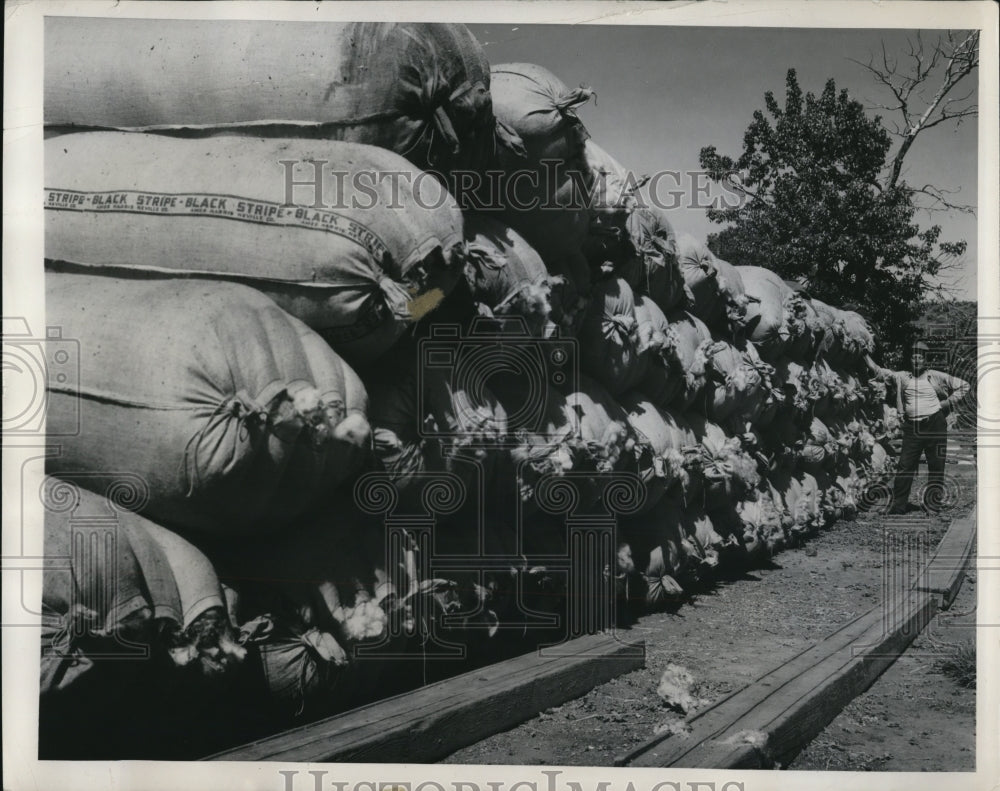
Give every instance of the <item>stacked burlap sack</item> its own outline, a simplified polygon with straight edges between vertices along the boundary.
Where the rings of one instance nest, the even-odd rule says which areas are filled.
[[[505,152],[524,157],[521,139],[493,113],[489,65],[477,40],[461,25],[365,23],[334,25],[53,19],[46,36],[46,273],[49,319],[80,345],[80,380],[49,382],[49,429],[68,437],[47,471],[103,497],[127,477],[142,491],[126,505],[149,530],[188,543],[204,562],[189,565],[195,589],[212,589],[224,578],[230,606],[211,610],[212,629],[201,629],[171,597],[172,557],[143,550],[135,537],[117,543],[120,571],[140,597],[85,609],[49,574],[45,589],[62,624],[43,641],[45,706],[112,684],[115,673],[84,673],[87,655],[110,641],[142,642],[158,670],[157,687],[193,689],[190,668],[201,667],[213,700],[227,690],[230,715],[249,699],[265,729],[420,682],[413,674],[397,673],[398,685],[372,676],[379,662],[359,662],[352,649],[361,641],[420,656],[432,630],[447,630],[452,643],[496,632],[488,616],[466,630],[440,618],[483,609],[485,586],[429,577],[431,547],[409,542],[391,563],[383,516],[361,519],[383,487],[355,495],[359,480],[375,473],[406,508],[442,498],[413,482],[425,473],[472,487],[479,463],[497,460],[482,444],[506,432],[499,403],[453,387],[446,377],[371,376],[392,349],[455,290],[496,295],[492,307],[532,315],[538,299],[519,272],[501,284],[472,276],[484,259],[466,237],[462,214],[447,187],[462,170],[485,171]],[[87,708],[59,707],[44,725],[46,750],[66,754]],[[138,739],[131,757],[196,757],[216,741]],[[87,586],[104,579],[86,563],[72,570]],[[64,523],[52,524],[47,550],[70,538]],[[110,713],[96,733],[116,733]],[[153,710],[146,721],[162,725],[170,718]],[[217,731],[248,734],[230,723]]]
[[[489,67],[479,45],[461,25],[225,25],[228,47],[216,47],[219,25],[130,22],[56,20],[47,33],[46,271],[49,318],[81,347],[80,382],[49,382],[49,422],[66,441],[46,472],[83,490],[89,508],[109,503],[122,475],[139,480],[140,494],[115,506],[122,526],[110,562],[128,582],[119,598],[92,605],[106,570],[77,566],[78,591],[46,573],[49,630],[43,643],[43,701],[60,716],[43,725],[47,753],[64,756],[79,712],[59,701],[98,699],[115,672],[90,672],[87,658],[110,640],[141,644],[154,659],[156,684],[211,703],[213,727],[235,718],[247,738],[427,681],[560,639],[545,623],[566,623],[566,603],[583,575],[615,582],[618,595],[643,609],[668,607],[719,576],[755,565],[860,507],[867,489],[889,473],[897,421],[860,361],[874,340],[862,317],[810,299],[769,270],[729,265],[691,236],[678,234],[644,182],[591,139],[577,112],[593,95],[530,63]],[[599,518],[617,525],[617,556],[570,564],[566,523]],[[500,164],[500,212],[483,211],[481,185],[463,192],[461,172],[481,173]],[[72,518],[46,522],[51,547],[76,539]],[[125,752],[131,757],[161,756],[146,731]],[[174,757],[197,757],[205,743],[173,741]]]

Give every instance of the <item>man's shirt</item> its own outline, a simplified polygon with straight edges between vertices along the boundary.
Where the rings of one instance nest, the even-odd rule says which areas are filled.
[[[941,410],[941,404],[936,392],[925,371],[919,376],[914,377],[912,374],[908,373],[898,382],[897,387],[902,386],[902,414],[907,418],[913,420],[921,420],[932,416]]]
[[[946,406],[950,409],[969,393],[970,385],[965,381],[936,370],[928,369],[916,377],[910,371],[894,371],[879,367],[878,377],[895,382],[897,409],[900,415],[910,420],[921,420],[932,416]]]

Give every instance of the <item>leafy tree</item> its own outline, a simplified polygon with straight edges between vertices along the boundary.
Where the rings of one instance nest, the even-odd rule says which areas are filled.
[[[744,152],[736,159],[718,153],[713,145],[702,149],[699,159],[711,178],[735,188],[744,198],[740,205],[709,209],[710,220],[730,225],[708,238],[710,248],[722,258],[738,264],[768,267],[786,277],[801,280],[813,296],[836,305],[856,309],[868,318],[893,359],[915,333],[912,324],[936,276],[965,253],[965,242],[943,242],[937,224],[921,230],[915,221],[914,191],[899,176],[896,159],[888,159],[893,140],[878,117],[870,118],[859,103],[829,80],[820,96],[802,92],[793,69],[787,72],[784,107],[768,92],[765,96],[765,109],[756,111],[744,137]]]

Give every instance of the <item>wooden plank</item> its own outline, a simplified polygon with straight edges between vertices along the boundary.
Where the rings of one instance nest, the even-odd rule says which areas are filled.
[[[619,765],[638,766],[718,768],[766,768],[777,763],[785,765],[838,714],[845,704],[869,687],[898,656],[937,611],[937,597],[932,594],[914,591],[907,595],[901,592],[891,608],[876,607],[827,638],[749,685],[689,719],[690,732],[686,737],[670,736],[650,742],[615,762]]]
[[[819,644],[805,650],[751,684],[689,718],[690,733],[683,737],[657,737],[615,761],[618,766],[671,766],[721,768],[760,768],[780,763],[787,765],[854,697],[864,692],[899,655],[940,608],[949,606],[960,587],[975,544],[975,511],[972,516],[954,520],[928,564],[908,591],[896,591],[892,607],[879,606],[843,626]]]
[[[709,708],[689,717],[689,724],[697,720],[700,728],[714,737],[721,732],[745,710],[763,701],[777,689],[781,689],[805,670],[817,664],[830,655],[839,652],[852,645],[866,633],[873,623],[881,621],[881,607],[875,607],[840,627],[823,641],[804,650],[746,687],[729,694]],[[670,736],[661,736],[647,742],[627,754],[616,759],[615,764],[619,766],[631,765],[644,753],[654,750]]]
[[[977,523],[974,505],[972,515],[953,520],[932,558],[915,583],[916,589],[940,595],[940,609],[948,609],[961,587],[969,561],[975,548]]]
[[[645,644],[641,641],[625,643],[621,636],[595,635],[572,640],[547,653],[534,653],[491,665],[394,697],[214,755],[204,760],[236,761],[426,763],[439,760],[461,748],[515,726],[544,710],[582,695],[600,684],[645,665]]]

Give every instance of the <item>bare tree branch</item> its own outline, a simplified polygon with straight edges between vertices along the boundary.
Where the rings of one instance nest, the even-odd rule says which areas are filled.
[[[921,131],[931,128],[945,122],[952,121],[960,121],[965,118],[978,116],[978,106],[974,105],[959,112],[951,113],[943,113],[935,120],[925,124],[921,129]]]
[[[952,190],[942,189],[926,183],[922,188],[912,188],[912,193],[923,195],[932,199],[932,203],[928,206],[920,206],[926,211],[955,211],[975,215],[976,207],[969,204],[953,203],[947,196],[959,194],[960,189]]]
[[[959,123],[978,114],[978,105],[959,107],[974,95],[974,88],[961,97],[950,96],[955,87],[979,66],[979,31],[971,31],[959,42],[950,31],[931,46],[926,44],[920,31],[914,38],[907,38],[906,65],[898,58],[892,58],[882,41],[880,64],[873,55],[867,64],[852,59],[892,93],[896,103],[875,106],[896,115],[887,131],[902,139],[892,159],[886,185],[890,189],[899,181],[904,160],[918,135],[925,130],[949,122]],[[930,82],[935,79],[940,80],[932,96],[927,100],[923,90],[930,92]]]
[[[948,52],[943,52],[944,44],[939,40],[934,49],[935,56],[931,58],[927,68],[922,69],[919,56],[917,62],[917,69],[913,77],[908,77],[902,82],[909,87],[904,89],[907,100],[915,84],[922,83],[928,79],[932,65],[936,66],[940,58],[947,58],[943,76],[939,87],[925,109],[915,121],[911,121],[898,150],[893,158],[888,184],[891,188],[898,182],[903,160],[918,135],[924,130],[950,120],[955,120],[972,115],[977,111],[949,113],[942,103],[955,86],[978,66],[979,58],[978,50],[979,32],[974,31],[963,41]]]

